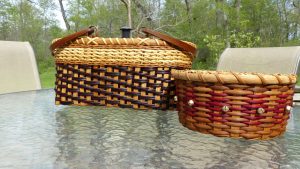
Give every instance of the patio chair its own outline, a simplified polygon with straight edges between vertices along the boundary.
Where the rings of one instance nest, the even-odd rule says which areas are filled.
[[[28,42],[20,42],[4,41],[0,41],[0,94],[15,92],[34,90],[41,89],[41,86],[38,71],[34,54],[33,50],[31,46]]]
[[[228,48],[224,51],[220,57],[219,64],[218,62],[217,70],[231,71],[244,72],[251,72],[272,73],[280,73],[287,74],[291,73],[295,74],[299,74],[299,68],[298,70],[299,65],[300,55],[300,46],[296,46],[294,47],[279,47],[257,48]],[[300,87],[296,86],[294,101],[296,102],[300,102],[300,93]]]

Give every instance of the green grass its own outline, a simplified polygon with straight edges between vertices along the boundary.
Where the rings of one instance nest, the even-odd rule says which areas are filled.
[[[38,66],[40,78],[41,84],[43,89],[50,88],[54,88],[55,84],[55,75],[56,73],[54,61],[52,57],[48,57],[50,58],[46,58],[40,59],[38,61]]]
[[[197,58],[193,61],[192,68],[192,69],[199,70],[216,70],[216,64],[212,63],[205,63],[199,59]]]
[[[40,77],[42,88],[54,88],[55,82],[55,75],[56,71],[54,67],[51,67],[46,70],[40,73]]]

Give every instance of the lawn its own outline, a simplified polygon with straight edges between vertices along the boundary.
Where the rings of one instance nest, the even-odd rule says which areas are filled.
[[[51,67],[46,70],[42,72],[40,72],[40,77],[42,88],[54,88],[55,82],[55,68],[53,67]]]
[[[41,84],[43,89],[52,88],[54,88],[55,84],[55,75],[56,73],[55,66],[53,58],[48,57],[50,58],[39,59],[38,62],[38,66],[40,78]]]

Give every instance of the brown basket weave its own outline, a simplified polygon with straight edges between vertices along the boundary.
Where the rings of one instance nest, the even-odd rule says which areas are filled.
[[[56,90],[56,104],[64,104],[108,106],[114,106],[126,108],[147,109],[151,108],[156,109],[167,109],[175,107],[173,99],[175,92],[174,80],[171,76],[171,70],[176,69],[187,69],[191,67],[191,63],[194,55],[176,45],[178,44],[170,42],[171,37],[159,37],[164,40],[145,38],[106,38],[83,36],[82,35],[90,34],[93,30],[91,28],[84,31],[78,32],[62,39],[55,40],[51,47],[55,58],[57,70],[55,92]],[[194,44],[177,40],[177,42],[195,48]],[[152,35],[153,32],[143,31]]]
[[[283,134],[286,128],[293,100],[294,88],[296,81],[296,75],[285,75],[277,74],[269,75],[265,74],[249,73],[220,72],[214,71],[187,71],[173,70],[172,75],[176,81],[176,99],[178,99],[177,108],[179,112],[179,120],[186,128],[208,134],[212,134],[216,136],[227,137],[253,139],[268,139]]]

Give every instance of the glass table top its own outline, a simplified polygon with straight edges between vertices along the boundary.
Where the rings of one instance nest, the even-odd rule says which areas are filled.
[[[287,131],[284,135],[269,141],[254,141],[215,137],[192,131],[183,127],[178,121],[177,111],[157,111],[153,110],[143,111],[128,109],[97,107],[88,106],[84,107],[74,106],[54,106],[54,90],[37,91],[0,95],[0,169],[7,168],[28,168],[32,169],[72,168],[143,169],[160,168],[164,169],[171,168],[205,168],[209,169],[226,168],[232,169],[255,168],[276,168],[285,169],[300,168],[300,107],[295,107],[289,122]]]

